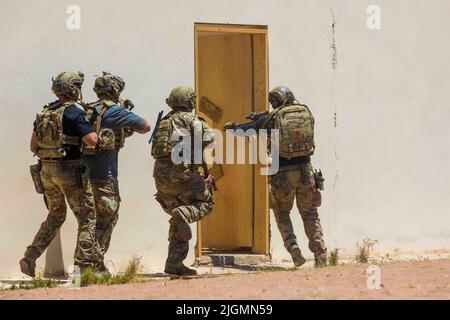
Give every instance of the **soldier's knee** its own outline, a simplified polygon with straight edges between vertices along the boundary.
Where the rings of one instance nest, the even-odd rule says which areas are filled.
[[[56,218],[60,218],[65,219],[67,208],[64,198],[55,200],[53,199],[46,198],[46,204],[49,211],[50,215]]]
[[[81,207],[80,208],[74,209],[75,216],[78,222],[78,228],[80,231],[88,231],[95,230],[96,220],[96,214],[95,210],[89,210],[85,208]]]
[[[172,210],[171,214],[172,216],[176,213],[180,213],[188,223],[193,223],[199,221],[207,215],[212,212],[213,208],[213,202],[207,201],[195,201],[190,205],[180,206]]]
[[[64,199],[57,199],[59,200],[47,198],[46,201],[47,206],[49,211],[49,215],[54,223],[56,223],[60,225],[65,221],[67,212],[67,207],[65,203]]]
[[[89,250],[93,248],[93,240],[90,238],[80,238],[78,242],[79,247],[84,250]]]
[[[170,224],[168,236],[168,241],[170,241],[174,238],[175,234],[175,226],[174,224]]]
[[[155,198],[161,206],[165,212],[170,214],[172,210],[180,205],[179,201],[174,197],[170,196],[166,196],[162,193],[161,192],[157,192],[155,195]]]
[[[313,207],[310,208],[305,210],[306,209],[303,209],[300,211],[302,219],[305,222],[318,220],[318,213],[317,208]]]
[[[312,205],[317,208],[318,207],[320,207],[322,202],[322,196],[320,191],[318,190],[314,190],[312,194]]]
[[[280,211],[276,210],[278,211],[274,211],[274,215],[277,222],[282,222],[290,219],[290,211]]]
[[[269,195],[270,206],[274,211],[283,212],[290,212],[292,208],[293,204],[293,200],[294,200],[292,196],[290,196],[283,198],[278,197],[274,195],[273,196],[272,190]]]
[[[292,206],[289,202],[277,201],[274,201],[272,202],[270,207],[275,211],[273,212],[289,213],[291,211],[292,207]]]
[[[198,210],[194,210],[193,215],[193,222],[199,221],[200,220],[212,212],[214,205],[212,201],[199,201],[194,203],[194,207]],[[197,211],[199,212],[194,212]]]
[[[50,225],[54,226],[52,227],[60,228],[65,221],[66,217],[66,215],[65,211],[55,215],[50,215],[48,220]]]
[[[120,205],[120,203],[116,197],[111,197],[101,196],[96,202],[96,206],[97,214],[100,216],[104,216],[109,218],[110,219],[117,215]]]
[[[97,214],[96,221],[96,229],[100,231],[104,231],[110,228],[113,228],[117,222],[118,218],[118,214],[116,214],[112,216],[98,215]]]

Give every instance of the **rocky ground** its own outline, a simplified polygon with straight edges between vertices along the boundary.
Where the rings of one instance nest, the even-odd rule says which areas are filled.
[[[0,291],[0,299],[450,299],[450,258],[425,261],[406,261],[383,263],[378,263],[380,284],[379,289],[369,289],[368,286],[377,287],[376,269],[370,269],[368,264],[358,265],[354,264],[316,269],[311,268],[281,271],[257,271],[210,276],[206,271],[203,277],[192,279],[184,279],[172,280],[164,277],[143,283],[137,283],[107,286],[89,286],[77,290],[59,287],[50,289],[14,290],[8,290]]]

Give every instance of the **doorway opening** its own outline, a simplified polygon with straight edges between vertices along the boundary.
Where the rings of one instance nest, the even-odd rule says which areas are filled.
[[[268,41],[267,26],[195,23],[194,28],[195,50],[195,83],[197,98],[196,112],[206,120],[211,127],[223,131],[224,124],[230,121],[237,122],[245,122],[247,114],[268,110]],[[269,255],[269,210],[267,177],[260,174],[261,164],[220,164],[220,174],[217,183],[218,190],[214,194],[214,208],[212,213],[198,223],[196,255],[224,253],[264,254]],[[216,171],[214,165],[210,170],[213,175]]]

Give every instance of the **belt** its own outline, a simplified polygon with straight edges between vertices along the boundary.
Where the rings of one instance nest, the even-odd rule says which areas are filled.
[[[43,164],[62,164],[60,163],[67,164],[79,164],[80,162],[80,160],[79,159],[75,160],[64,160],[61,158],[44,158],[39,161]]]

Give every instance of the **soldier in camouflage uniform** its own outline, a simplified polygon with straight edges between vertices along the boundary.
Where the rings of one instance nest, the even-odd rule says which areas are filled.
[[[278,228],[283,239],[285,247],[291,255],[296,266],[300,266],[306,262],[299,248],[290,217],[290,212],[296,199],[297,206],[303,221],[305,231],[309,241],[309,249],[314,253],[316,266],[318,267],[326,265],[327,253],[323,238],[323,233],[317,209],[321,205],[320,178],[315,173],[310,161],[310,157],[314,152],[315,147],[314,140],[314,118],[308,107],[299,103],[290,89],[286,87],[280,86],[273,89],[269,95],[269,101],[273,108],[273,111],[257,115],[252,122],[243,124],[229,123],[225,125],[225,129],[241,129],[245,130],[252,129],[269,129],[279,129],[279,172],[269,177],[270,189],[270,203],[274,213]]]
[[[123,100],[119,97],[125,86],[124,80],[120,77],[104,71],[102,75],[97,77],[93,89],[100,99],[85,106],[88,117],[95,129],[98,136],[98,144],[94,147],[84,146],[82,160],[90,167],[90,178],[93,191],[97,216],[96,235],[104,257],[108,250],[113,230],[118,220],[118,213],[121,199],[119,194],[118,173],[118,156],[120,149],[124,147],[125,138],[130,136],[135,132],[143,134],[151,130],[146,120],[131,111],[134,106],[130,100]],[[102,261],[101,271],[109,272]]]
[[[77,244],[75,254],[75,264],[82,269],[86,267],[96,268],[101,260],[101,252],[96,240],[95,231],[96,219],[93,196],[89,181],[87,168],[80,163],[80,148],[81,142],[94,147],[97,142],[97,135],[88,121],[85,112],[80,109],[77,103],[79,98],[84,77],[81,72],[61,72],[53,81],[52,90],[59,100],[47,104],[37,115],[30,144],[31,151],[40,158],[39,164],[30,167],[37,192],[44,194],[45,203],[49,211],[47,218],[42,224],[32,243],[26,250],[24,258],[20,262],[21,271],[30,276],[35,277],[35,262],[49,245],[66,218],[66,199],[78,221],[78,229]]]
[[[153,174],[155,181],[157,192],[155,196],[165,212],[171,216],[170,220],[168,257],[165,266],[165,272],[169,274],[182,275],[195,275],[196,271],[185,266],[182,261],[187,257],[189,246],[189,240],[193,237],[189,224],[200,220],[210,213],[213,208],[212,189],[212,177],[201,175],[198,171],[201,164],[193,164],[191,152],[185,161],[178,164],[173,161],[177,146],[178,140],[174,138],[175,134],[184,139],[191,139],[196,134],[202,134],[203,142],[201,147],[202,157],[204,147],[214,141],[214,136],[204,120],[192,113],[195,103],[195,94],[192,89],[185,87],[175,87],[166,102],[173,109],[161,121],[152,141],[152,156],[156,159]]]

